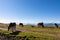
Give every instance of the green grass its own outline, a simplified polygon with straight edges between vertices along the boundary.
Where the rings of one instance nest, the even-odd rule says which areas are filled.
[[[29,32],[21,32],[17,35],[14,36],[23,36],[21,37],[27,36],[27,38],[29,38],[31,40],[58,40],[59,39],[60,40],[60,28],[50,27],[41,28],[40,26],[39,28],[36,26],[32,28],[31,26],[24,25],[26,26],[22,27],[18,26],[20,25],[15,26],[20,29],[28,31]],[[0,30],[0,34],[1,33],[9,34],[11,31],[4,30]],[[0,24],[0,26],[4,27],[5,28],[9,27],[5,24]],[[33,38],[36,37],[35,39]]]
[[[19,36],[28,36],[26,37],[31,38],[36,37],[37,39],[38,40],[42,39],[41,40],[43,39],[46,40],[52,40],[56,37],[54,35],[46,34],[45,34],[33,33],[30,32],[30,33],[23,32],[18,35]]]
[[[8,24],[6,24],[0,23],[0,27],[7,28],[8,26]]]
[[[27,36],[28,39],[33,40],[34,40],[34,37],[36,37],[35,40],[51,40],[55,39],[55,36],[50,34],[42,34],[30,32],[21,32],[17,35],[14,36],[21,36],[22,37]],[[0,30],[0,33],[6,33],[4,34],[9,33],[7,34],[11,33],[8,31]]]
[[[3,33],[8,34],[12,32],[10,31],[4,30],[0,30],[0,33]]]

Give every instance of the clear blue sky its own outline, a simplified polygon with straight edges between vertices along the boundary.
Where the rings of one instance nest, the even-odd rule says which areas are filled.
[[[47,23],[56,22],[60,23],[60,0],[0,0],[0,22],[7,23],[12,22],[21,23],[19,22],[26,23],[35,23],[42,22]]]

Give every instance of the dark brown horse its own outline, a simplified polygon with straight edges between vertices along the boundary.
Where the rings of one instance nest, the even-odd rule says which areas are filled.
[[[23,23],[19,23],[19,26],[24,27]]]
[[[43,22],[41,23],[36,24],[39,26],[37,27],[41,27],[41,25],[44,29],[44,25]]]
[[[54,23],[54,25],[58,28],[59,27],[57,23]]]
[[[8,31],[11,30],[12,30],[12,33],[15,29],[16,31],[16,23],[10,23],[8,27]]]

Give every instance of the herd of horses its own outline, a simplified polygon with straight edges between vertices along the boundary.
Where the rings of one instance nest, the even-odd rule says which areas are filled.
[[[8,27],[8,31],[11,30],[13,32],[17,31],[16,30],[16,23],[14,22],[15,23],[10,23]],[[19,23],[19,26],[23,27],[24,26],[23,23]]]
[[[11,30],[12,30],[12,32],[16,31],[16,23],[10,23],[8,27],[8,31]],[[44,28],[44,23],[43,22],[41,23],[36,24],[39,26],[37,27],[41,27]],[[23,23],[19,23],[19,26],[24,27]],[[58,28],[59,27],[57,23],[54,23],[54,25]],[[32,27],[34,27],[33,24]]]

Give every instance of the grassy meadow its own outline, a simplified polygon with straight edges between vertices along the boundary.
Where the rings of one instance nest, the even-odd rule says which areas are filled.
[[[56,27],[45,27],[45,28],[37,27],[36,25],[35,27],[31,27],[31,26],[26,25],[24,27],[22,27],[18,25],[16,26],[16,29],[17,29],[22,32],[19,32],[19,34],[18,35],[12,35],[12,34],[10,34],[11,33],[11,31],[7,31],[7,30],[0,30],[0,35],[2,35],[5,34],[6,36],[5,38],[2,36],[2,38],[8,40],[10,38],[11,40],[60,40],[60,28],[56,28]],[[8,28],[8,25],[7,24],[0,24],[0,27],[5,28],[7,29]],[[9,35],[7,36],[7,35]],[[0,37],[1,37],[1,36]],[[9,38],[8,38],[9,37]]]

